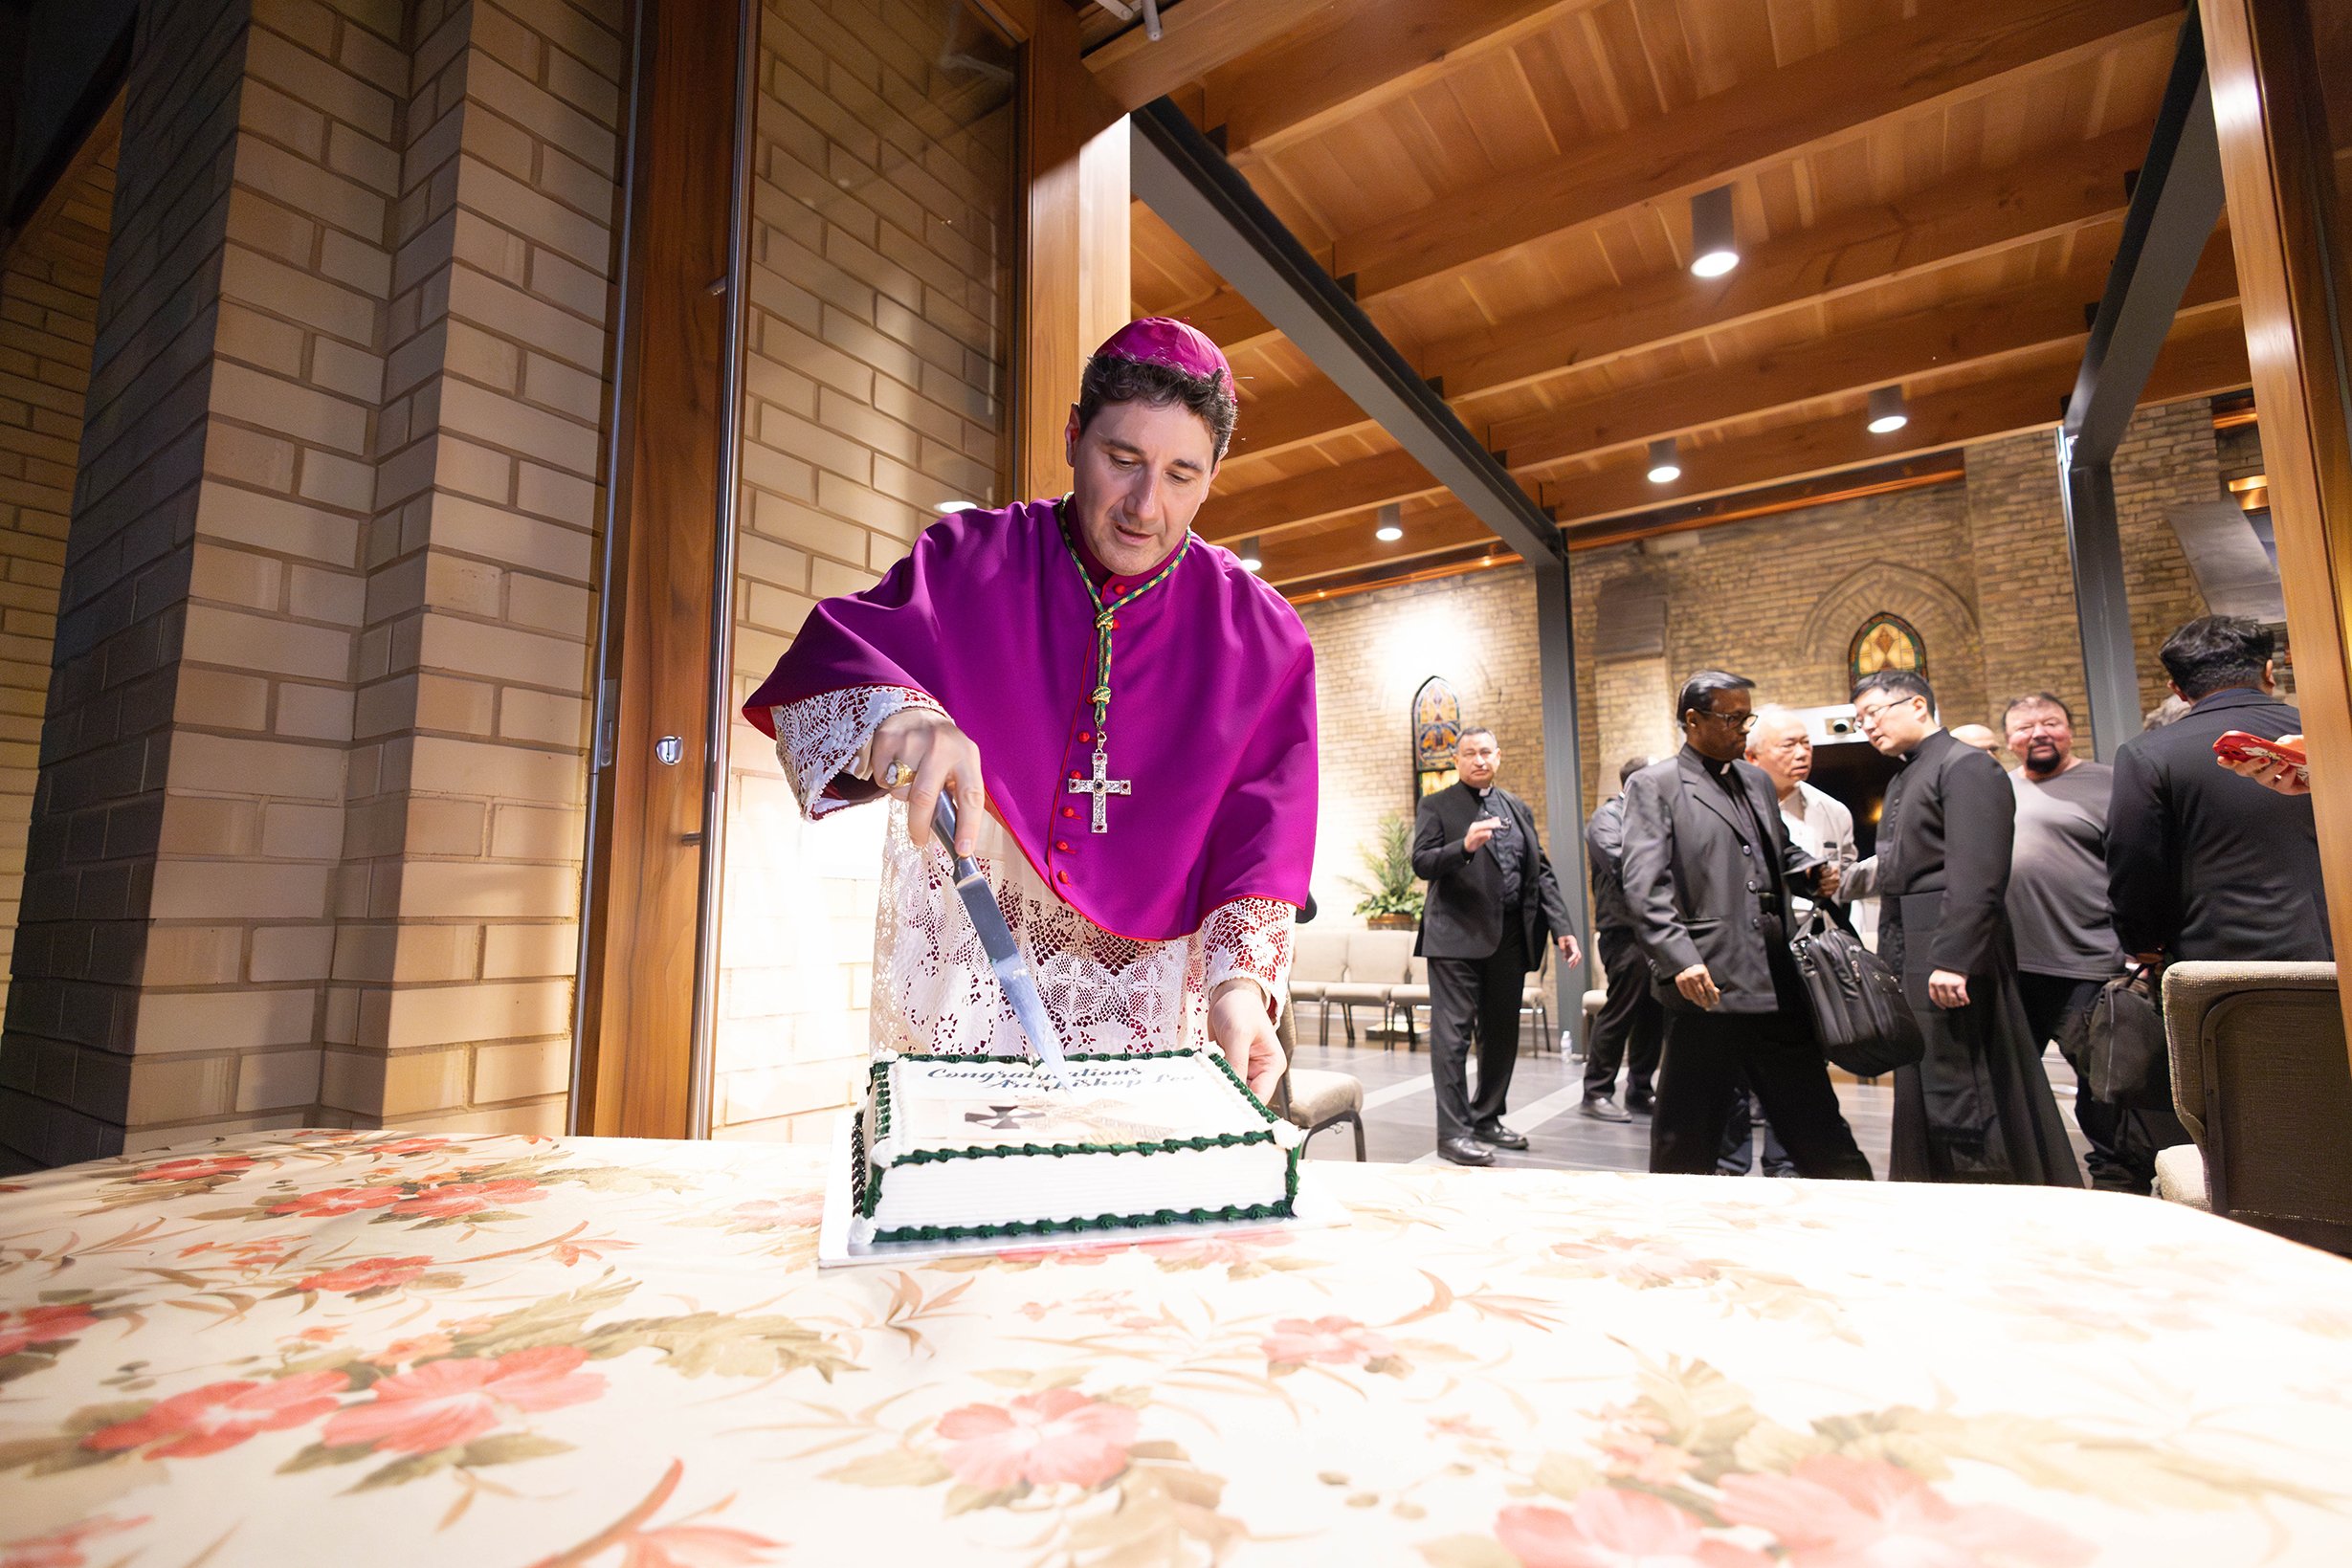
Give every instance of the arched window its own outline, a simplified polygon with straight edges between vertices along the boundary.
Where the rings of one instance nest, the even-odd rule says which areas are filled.
[[[1923,643],[1916,629],[1898,615],[1882,611],[1870,617],[1853,638],[1849,651],[1849,684],[1882,670],[1909,671],[1927,677],[1927,661]]]
[[[1416,799],[1452,784],[1455,779],[1454,753],[1461,732],[1461,711],[1456,694],[1445,679],[1433,676],[1422,683],[1414,696],[1411,711],[1412,748]]]

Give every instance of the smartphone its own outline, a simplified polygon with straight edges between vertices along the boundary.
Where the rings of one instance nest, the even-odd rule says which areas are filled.
[[[2302,748],[2276,740],[2262,738],[2247,732],[2230,730],[2216,738],[2212,749],[2217,757],[2230,762],[2279,762],[2295,766],[2303,782],[2308,782],[2308,759]]]

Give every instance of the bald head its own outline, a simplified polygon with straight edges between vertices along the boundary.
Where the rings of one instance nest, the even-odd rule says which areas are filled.
[[[1812,747],[1808,727],[1803,718],[1786,707],[1767,705],[1758,710],[1757,720],[1746,740],[1748,759],[1772,778],[1778,795],[1786,800],[1809,775],[1812,760]]]
[[[2001,738],[1986,725],[1972,723],[1956,726],[1950,731],[1954,739],[1964,744],[1990,754],[1997,754],[2002,744]]]

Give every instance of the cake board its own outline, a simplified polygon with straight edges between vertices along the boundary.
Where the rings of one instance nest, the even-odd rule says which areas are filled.
[[[972,1238],[854,1245],[850,1241],[851,1203],[850,1139],[852,1120],[859,1114],[854,1108],[840,1113],[828,1162],[817,1257],[820,1269],[883,1263],[903,1265],[957,1257],[1083,1248],[1231,1233],[1320,1228],[1347,1224],[1344,1207],[1325,1196],[1302,1156],[1291,1218],[1196,1223],[1121,1228],[1115,1236],[1093,1230],[1033,1236]]]

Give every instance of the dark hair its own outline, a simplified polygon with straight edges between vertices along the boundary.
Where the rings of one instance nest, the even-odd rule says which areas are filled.
[[[1215,460],[1221,461],[1230,444],[1237,417],[1237,402],[1229,378],[1221,371],[1203,378],[1157,362],[1140,362],[1115,356],[1090,357],[1083,373],[1077,409],[1079,430],[1082,434],[1104,406],[1142,401],[1161,408],[1179,404],[1203,421],[1212,436]]]
[[[1626,759],[1621,762],[1618,775],[1620,785],[1624,785],[1636,773],[1653,764],[1653,759],[1644,755],[1635,755]]]
[[[1708,669],[1693,674],[1683,684],[1677,696],[1674,718],[1678,725],[1686,714],[1695,710],[1711,714],[1713,696],[1720,692],[1752,690],[1756,683],[1745,677],[1718,669]]]
[[[1483,725],[1470,725],[1458,730],[1456,741],[1456,750],[1473,736],[1484,735],[1491,740],[1498,740],[1492,729]]]
[[[2064,716],[2071,728],[2075,721],[2070,706],[2056,695],[2048,691],[2037,691],[2013,697],[2003,706],[2002,713],[2005,728],[2008,716],[2018,707],[2030,705],[2054,707]]]
[[[2235,686],[2258,686],[2274,651],[2274,633],[2262,623],[2240,616],[2213,615],[2192,620],[2174,632],[2163,646],[2159,655],[2170,678],[2192,702],[2215,692]]]
[[[1926,678],[1914,671],[1884,669],[1864,676],[1853,684],[1850,700],[1857,704],[1866,694],[1875,691],[1888,693],[1895,701],[1916,696],[1925,699],[1932,714],[1936,705],[1933,690]]]

